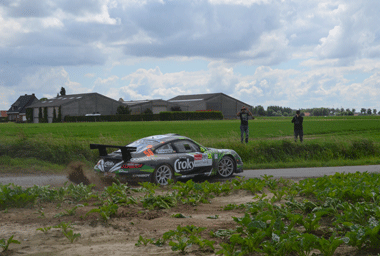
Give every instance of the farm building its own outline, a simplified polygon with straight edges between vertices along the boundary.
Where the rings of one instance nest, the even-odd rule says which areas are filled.
[[[147,100],[129,101],[125,101],[121,99],[119,101],[128,106],[131,112],[131,114],[139,114],[143,113],[148,109],[152,110],[153,114],[157,114],[164,111],[171,111],[173,106],[174,107],[178,107],[178,104],[172,103],[169,102],[161,99]]]
[[[237,118],[236,114],[240,111],[242,106],[246,106],[252,112],[252,106],[248,104],[238,100],[223,93],[212,93],[210,94],[181,95],[168,100],[169,103],[176,104],[180,106],[182,111],[204,111],[208,110],[221,111],[223,114],[224,118],[232,119]]]
[[[40,115],[44,117],[44,112],[46,107],[47,119],[48,123],[53,122],[54,114],[55,113],[56,118],[58,118],[59,112],[59,108],[61,108],[61,120],[58,121],[63,121],[65,116],[84,116],[87,114],[91,114],[112,115],[116,114],[117,109],[122,103],[113,99],[107,97],[97,93],[86,93],[82,94],[74,94],[61,96],[43,101],[38,102],[28,107],[33,109],[33,122],[38,124]]]
[[[22,122],[26,121],[26,108],[31,105],[37,102],[39,102],[37,98],[36,99],[35,94],[29,95],[25,94],[25,95],[19,97],[16,101],[16,102],[12,104],[10,108],[6,113],[9,121],[13,121]]]

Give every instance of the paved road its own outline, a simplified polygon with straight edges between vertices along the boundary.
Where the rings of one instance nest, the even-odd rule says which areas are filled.
[[[245,170],[243,173],[237,175],[247,178],[252,178],[259,177],[262,175],[273,175],[276,179],[281,177],[286,178],[298,178],[317,177],[321,177],[325,175],[332,175],[337,172],[341,173],[346,172],[344,173],[366,172],[366,171],[371,172],[376,172],[380,173],[380,165],[371,165],[367,166],[354,166],[332,167],[324,167],[302,168],[296,168],[274,169]]]
[[[380,165],[372,165],[368,166],[355,166],[333,167],[302,168],[273,169],[245,170],[243,173],[236,175],[247,178],[252,178],[259,177],[263,175],[272,175],[276,178],[292,178],[297,179],[309,177],[320,177],[326,175],[332,175],[337,172],[343,173],[343,172],[347,173],[364,172],[376,172],[380,173]],[[7,184],[12,183],[26,187],[36,185],[43,186],[41,185],[62,186],[69,179],[64,175],[51,175],[37,176],[35,175],[33,176],[0,177],[0,183],[4,185]]]
[[[26,176],[2,177],[0,177],[0,184],[4,184],[3,185],[11,183],[25,187],[31,187],[35,185],[42,186],[46,185],[57,186],[63,186],[66,181],[68,181],[67,176],[65,175],[41,175],[43,176],[35,175],[28,175]]]

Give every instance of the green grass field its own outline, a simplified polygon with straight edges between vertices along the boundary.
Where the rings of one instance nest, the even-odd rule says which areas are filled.
[[[359,116],[357,117],[304,117],[304,144],[297,144],[293,142],[293,126],[291,122],[291,117],[261,117],[249,121],[250,133],[250,141],[248,145],[241,145],[240,140],[240,120],[196,121],[146,122],[63,123],[43,124],[30,124],[0,123],[0,165],[5,169],[19,168],[23,169],[28,168],[25,158],[32,159],[35,167],[45,163],[66,166],[70,161],[80,160],[92,165],[97,158],[96,152],[89,149],[89,143],[96,143],[125,145],[139,138],[156,134],[175,133],[187,136],[208,147],[229,148],[236,150],[242,157],[246,168],[265,168],[350,165],[375,164],[380,163],[379,157],[380,147],[380,116]],[[4,168],[5,157],[15,158],[12,164]]]

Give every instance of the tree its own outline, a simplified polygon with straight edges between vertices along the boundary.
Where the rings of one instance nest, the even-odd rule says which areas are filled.
[[[147,108],[144,112],[144,114],[148,115],[149,114],[153,114],[152,110],[149,108]]]
[[[266,114],[264,109],[263,106],[259,105],[255,108],[257,108],[257,114],[261,116],[265,116],[265,114]]]
[[[352,112],[355,113],[356,109],[355,110],[353,107]]]
[[[182,111],[180,106],[172,106],[171,109],[171,111]]]
[[[48,99],[44,97],[45,98],[42,98],[38,101],[42,101],[40,102],[44,101],[48,100]]]
[[[372,114],[372,111],[369,107],[367,110],[367,114],[370,115]]]
[[[274,114],[274,113],[273,109],[269,108],[267,108],[267,116],[273,116]]]
[[[376,115],[377,114],[377,110],[375,109],[373,109],[373,114]]]
[[[66,95],[66,91],[64,87],[61,87],[61,91],[60,92],[61,96],[65,96]]]
[[[53,109],[53,122],[57,122],[57,115],[55,107]]]
[[[365,108],[361,108],[361,114],[365,114],[366,113],[366,109]]]
[[[120,105],[117,109],[116,114],[130,114],[130,110],[128,106],[126,105],[127,106]]]

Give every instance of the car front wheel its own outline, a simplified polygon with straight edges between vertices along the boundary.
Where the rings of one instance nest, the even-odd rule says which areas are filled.
[[[218,165],[218,175],[221,177],[226,178],[231,176],[234,172],[235,167],[234,162],[232,158],[228,156],[224,156],[220,161]]]
[[[172,169],[169,165],[165,164],[158,166],[153,173],[153,182],[160,185],[168,185],[169,180],[174,180],[175,182],[175,178],[174,173]]]

